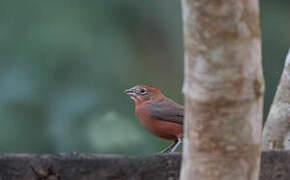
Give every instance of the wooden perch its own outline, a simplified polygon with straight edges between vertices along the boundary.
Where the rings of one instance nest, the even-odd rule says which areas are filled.
[[[181,160],[181,155],[177,153],[164,155],[159,154],[146,157],[137,157],[110,155],[87,155],[75,153],[71,154],[39,155],[19,154],[0,154],[0,179],[3,180],[178,180]],[[290,174],[290,152],[282,151],[267,151],[262,154],[262,162],[260,180],[289,180]]]
[[[185,78],[183,90],[185,97],[185,127],[181,180],[189,180],[193,178],[197,180],[257,180],[259,171],[262,117],[264,83],[261,62],[261,45],[259,21],[259,9],[258,0],[245,0],[241,1],[231,0],[182,0],[184,28],[185,58]]]
[[[273,150],[286,149],[290,150],[290,48],[287,55],[281,79],[272,105],[263,131],[263,149]]]
[[[0,180],[153,180],[172,179],[170,180],[178,179],[181,160],[180,154],[160,155],[145,157],[133,157],[113,155],[87,155],[74,153],[72,154],[40,155],[18,154],[4,154],[0,155]]]

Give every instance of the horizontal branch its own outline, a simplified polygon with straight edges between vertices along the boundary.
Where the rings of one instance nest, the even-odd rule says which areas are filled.
[[[0,179],[3,180],[81,180],[121,180],[125,179],[136,180],[142,179],[157,180],[174,180],[179,178],[179,172],[181,160],[181,155],[177,153],[176,154],[162,155],[161,154],[144,157],[137,157],[113,155],[89,155],[74,153],[67,154],[45,155],[15,154],[0,154]],[[262,155],[262,162],[260,180],[289,180],[290,174],[290,151],[265,151]]]
[[[162,155],[161,154],[147,157],[136,157],[113,155],[102,155],[70,153],[69,154],[63,153],[65,154],[45,155],[15,154],[0,154],[0,180],[97,180],[136,180],[141,179],[148,180],[160,179],[158,180],[167,179],[172,179],[170,180],[178,179],[181,160],[180,154]]]

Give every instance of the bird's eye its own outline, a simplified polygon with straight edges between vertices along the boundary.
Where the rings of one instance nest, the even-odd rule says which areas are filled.
[[[147,92],[145,88],[141,88],[140,91],[141,94],[146,94],[146,92]]]

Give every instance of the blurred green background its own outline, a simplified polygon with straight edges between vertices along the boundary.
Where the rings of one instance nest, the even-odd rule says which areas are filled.
[[[122,91],[137,84],[147,84],[161,88],[162,92],[183,105],[183,97],[181,91],[183,79],[183,57],[182,28],[180,2],[176,0],[163,1],[149,0],[144,1],[128,0],[89,0],[85,1],[67,0],[60,1],[56,0],[45,1],[33,0],[20,1],[16,0],[0,0],[0,152],[17,152],[40,153],[67,152],[138,154],[150,153],[158,151],[170,143],[154,137],[141,127],[134,114],[132,101]],[[290,1],[261,1],[261,21],[263,45],[263,60],[267,86],[265,101],[265,115],[268,111],[283,65],[285,56],[290,46],[290,25],[289,21],[290,13]]]

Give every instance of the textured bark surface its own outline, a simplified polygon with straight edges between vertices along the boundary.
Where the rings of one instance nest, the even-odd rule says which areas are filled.
[[[274,149],[290,149],[290,49],[285,61],[284,70],[280,82],[272,105],[263,131],[263,149],[273,150]]]
[[[261,162],[260,180],[289,180],[290,178],[290,151],[263,151],[262,155]]]
[[[53,155],[4,154],[0,154],[0,179],[3,180],[178,180],[181,161],[181,154],[165,155],[156,155],[145,157],[133,157],[109,155],[104,156],[100,155],[65,154]],[[290,174],[290,152],[282,151],[267,151],[262,154],[262,161],[260,180],[289,180]]]
[[[181,160],[180,154],[162,155],[158,155],[146,157],[132,157],[112,155],[104,155],[106,156],[96,155],[70,154],[49,155],[7,154],[2,154],[0,157],[0,179],[3,180],[163,180],[161,179],[171,180],[178,179]]]
[[[261,138],[262,113],[264,86],[264,82],[261,63],[261,46],[259,20],[259,9],[258,0],[245,0],[241,1],[231,0],[182,0],[182,4],[184,27],[185,57],[185,80],[183,90],[185,97],[185,134],[183,151],[184,151],[181,176],[182,180],[194,179],[199,180],[258,180]]]

